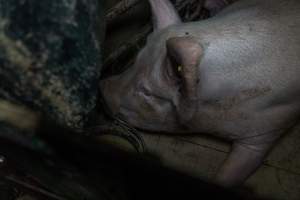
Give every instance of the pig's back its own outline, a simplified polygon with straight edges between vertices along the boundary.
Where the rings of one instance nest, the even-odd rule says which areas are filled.
[[[204,54],[199,66],[199,77],[200,82],[199,93],[200,100],[199,113],[197,125],[199,129],[205,127],[200,121],[204,121],[212,127],[223,127],[219,129],[232,134],[239,133],[231,138],[238,138],[251,136],[255,132],[267,132],[275,128],[280,128],[285,122],[290,121],[299,113],[300,101],[300,2],[293,0],[247,0],[238,2],[214,17],[205,21],[183,25],[183,30],[198,38],[204,49]]]
[[[252,88],[260,86],[269,87],[276,92],[287,92],[289,88],[295,90],[298,86],[300,90],[300,2],[293,0],[279,0],[275,1],[267,0],[242,1],[225,10],[216,17],[199,24],[198,28],[194,34],[198,34],[199,42],[205,47],[205,53],[199,66],[201,69],[199,75],[204,87],[200,89],[202,94],[207,90],[219,89],[218,94],[223,94],[222,88],[226,88],[226,94],[235,93],[240,90]],[[189,29],[192,31],[192,24],[188,24]],[[243,8],[243,2],[248,3]],[[206,88],[207,85],[211,86]]]

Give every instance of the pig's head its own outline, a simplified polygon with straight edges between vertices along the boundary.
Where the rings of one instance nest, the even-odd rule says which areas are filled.
[[[194,114],[197,109],[198,90],[199,80],[198,68],[199,62],[202,55],[202,50],[201,46],[196,39],[190,36],[171,36],[166,33],[169,26],[181,23],[177,13],[169,1],[164,1],[150,0],[153,14],[154,26],[154,32],[149,37],[146,45],[138,55],[134,65],[125,72],[119,75],[103,80],[100,84],[103,96],[113,113],[120,116],[133,126],[144,129],[154,131],[178,131],[184,125],[193,118]]]

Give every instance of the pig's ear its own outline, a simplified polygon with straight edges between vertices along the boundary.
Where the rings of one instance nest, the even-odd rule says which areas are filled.
[[[153,22],[154,30],[159,30],[171,25],[181,23],[181,20],[176,10],[172,4],[169,0],[149,0],[149,2],[151,6]]]

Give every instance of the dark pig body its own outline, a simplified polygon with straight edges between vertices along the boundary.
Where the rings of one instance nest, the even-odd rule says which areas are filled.
[[[179,17],[169,1],[163,0],[150,0],[153,16],[155,31],[149,36],[146,47],[139,53],[134,66],[122,74],[105,80],[101,84],[102,90],[106,99],[114,113],[121,115],[131,124],[139,128],[152,131],[160,131],[181,133],[212,134],[233,141],[232,152],[219,171],[216,178],[218,183],[227,186],[238,185],[254,172],[261,163],[274,142],[284,132],[296,124],[300,109],[300,2],[296,0],[242,0],[234,3],[223,10],[213,17],[199,22],[181,23]],[[214,0],[205,5],[223,5]],[[220,8],[209,8],[216,11]]]

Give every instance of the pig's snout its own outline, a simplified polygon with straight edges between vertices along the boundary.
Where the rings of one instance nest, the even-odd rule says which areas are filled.
[[[116,83],[115,82],[114,80],[109,78],[110,79],[107,79],[100,81],[100,88],[102,95],[103,99],[104,97],[105,102],[113,114],[117,114],[119,112],[120,108],[120,90],[121,86],[119,87],[115,87],[120,85]]]

